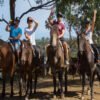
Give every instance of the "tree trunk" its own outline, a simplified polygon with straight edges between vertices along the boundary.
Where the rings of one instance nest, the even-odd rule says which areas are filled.
[[[14,20],[15,18],[15,1],[17,0],[10,0],[10,16],[11,20]]]

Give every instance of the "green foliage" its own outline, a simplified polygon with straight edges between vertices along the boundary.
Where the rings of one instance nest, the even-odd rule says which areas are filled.
[[[57,12],[60,11],[64,14],[66,19],[67,19],[68,23],[72,25],[70,26],[76,27],[78,24],[78,26],[82,26],[84,29],[84,20],[87,16],[88,17],[92,20],[93,14],[94,9],[97,9],[97,15],[95,29],[95,33],[97,33],[99,37],[98,41],[100,38],[100,24],[99,26],[100,22],[100,0],[55,0],[56,2]]]

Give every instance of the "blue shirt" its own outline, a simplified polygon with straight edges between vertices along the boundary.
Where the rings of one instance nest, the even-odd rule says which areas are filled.
[[[13,27],[15,26],[10,26],[10,37],[14,38],[18,36],[19,34],[22,35],[22,29],[18,27],[18,28]],[[11,40],[11,42],[18,42],[18,40]]]

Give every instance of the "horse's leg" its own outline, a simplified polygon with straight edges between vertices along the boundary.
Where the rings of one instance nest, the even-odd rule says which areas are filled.
[[[5,97],[5,82],[6,78],[4,76],[3,78],[2,87],[3,85],[2,92],[2,97]]]
[[[10,80],[11,90],[11,95],[10,96],[12,97],[14,93],[13,92],[13,82],[14,76],[12,76]]]
[[[19,83],[19,94],[21,98],[22,95],[22,78],[20,76]]]
[[[65,69],[65,94],[67,94],[68,88],[67,89],[68,83],[67,85],[68,81],[68,76],[67,69]]]
[[[37,80],[38,75],[36,70],[35,72],[35,76],[34,79],[35,77],[34,84],[34,94],[36,94],[36,90]]]
[[[11,66],[10,79],[11,91],[10,97],[11,96],[12,97],[14,93],[13,90],[13,83],[14,77],[15,65],[15,57],[16,56],[12,55],[12,61],[13,61]]]
[[[27,76],[26,74],[26,98],[28,95],[30,82],[29,81],[29,75]]]
[[[30,78],[30,95],[32,95],[32,73],[31,71]]]
[[[93,100],[94,99],[93,94],[93,85],[95,73],[93,73],[90,78],[90,83],[91,95],[91,100]]]
[[[54,92],[54,98],[56,98],[56,72],[53,72],[53,81],[54,89],[53,94]]]
[[[5,88],[6,84],[5,83],[6,77],[6,73],[3,69],[2,74],[3,78],[2,87],[3,85],[2,90],[2,97],[5,97]]]
[[[84,100],[84,93],[85,81],[85,73],[82,73],[82,95],[81,99]]]
[[[61,97],[62,99],[64,97],[63,90],[63,70],[61,69],[58,73],[59,83],[60,87],[60,91]]]

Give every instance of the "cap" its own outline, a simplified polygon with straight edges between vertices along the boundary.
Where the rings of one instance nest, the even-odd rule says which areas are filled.
[[[57,15],[57,17],[63,17],[63,14],[60,12],[58,12]]]
[[[85,24],[89,24],[91,22],[90,18],[86,18],[85,20]]]
[[[19,21],[20,23],[20,19],[21,18],[17,17],[16,16],[15,21]]]

